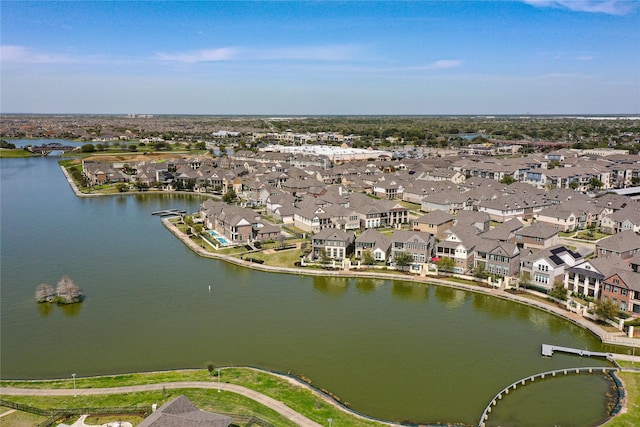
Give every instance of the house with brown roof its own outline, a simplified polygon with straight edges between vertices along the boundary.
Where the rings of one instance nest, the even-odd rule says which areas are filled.
[[[454,226],[454,217],[448,213],[443,211],[432,211],[418,218],[413,221],[413,230],[416,231],[427,232],[435,235],[437,239],[443,239],[446,230]]]

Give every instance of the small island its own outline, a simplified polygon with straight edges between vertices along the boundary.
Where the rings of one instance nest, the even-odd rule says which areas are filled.
[[[38,285],[35,295],[36,301],[39,303],[55,303],[60,305],[80,303],[84,300],[84,295],[80,288],[67,276],[65,274],[58,283],[55,290],[51,285],[44,283]]]

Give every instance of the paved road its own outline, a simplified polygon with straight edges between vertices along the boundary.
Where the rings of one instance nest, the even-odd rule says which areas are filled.
[[[0,387],[0,395],[52,396],[73,396],[75,392],[78,395],[96,395],[129,393],[134,392],[153,391],[165,389],[199,388],[204,389],[218,389],[218,383],[198,382],[170,382],[172,383],[151,384],[135,386],[104,388],[94,388],[88,389],[82,388],[74,390],[72,389],[38,389],[16,388]],[[291,421],[302,427],[322,427],[321,425],[309,419],[293,410],[284,404],[274,399],[263,394],[239,385],[225,383],[221,384],[222,392],[230,392],[242,395],[258,402],[272,409]]]

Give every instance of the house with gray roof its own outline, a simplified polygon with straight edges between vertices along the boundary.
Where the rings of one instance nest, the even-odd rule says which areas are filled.
[[[414,263],[424,263],[430,261],[434,254],[435,238],[433,234],[425,232],[401,230],[394,230],[393,234],[391,237],[391,257],[393,258],[401,252],[409,253],[413,257]]]
[[[183,395],[181,395],[163,405],[142,421],[138,426],[141,427],[229,427],[232,423],[233,419],[227,416],[204,411],[201,410]]]
[[[374,229],[368,229],[355,239],[355,256],[361,260],[365,251],[370,251],[373,257],[377,261],[385,261],[389,259],[391,252],[391,239],[387,236]]]
[[[317,260],[321,258],[322,252],[324,251],[328,257],[334,260],[342,260],[349,257],[353,253],[355,238],[355,234],[352,232],[346,232],[346,231],[333,228],[326,228],[315,234],[312,238],[312,258]]]
[[[596,299],[600,298],[601,287],[604,279],[610,276],[619,270],[628,271],[632,271],[628,264],[616,256],[608,256],[604,257],[598,257],[587,260],[565,270],[564,279],[564,285],[569,291],[588,296]]]
[[[538,288],[542,288],[548,292],[552,289],[555,282],[558,281],[562,282],[564,278],[565,269],[576,265],[583,262],[583,256],[562,245],[555,245],[520,258],[520,272],[528,274],[531,284]]]
[[[540,249],[551,247],[557,245],[559,242],[558,230],[552,225],[541,222],[537,222],[529,226],[524,227],[516,231],[515,241],[519,248]]]
[[[604,279],[602,283],[601,300],[609,300],[618,305],[619,309],[622,311],[635,316],[640,316],[640,273],[626,270],[618,270]]]
[[[464,225],[457,225],[452,228],[445,231],[445,239],[436,244],[436,257],[441,258],[445,257],[453,259],[455,263],[454,271],[458,273],[465,273],[474,268],[474,260],[476,252],[476,247],[479,243],[480,239],[475,228]]]
[[[595,255],[598,257],[613,255],[618,257],[623,260],[626,260],[631,258],[640,251],[640,236],[632,230],[626,230],[608,237],[601,240],[596,243]]]

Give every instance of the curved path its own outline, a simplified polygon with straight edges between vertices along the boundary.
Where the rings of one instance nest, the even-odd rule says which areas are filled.
[[[171,382],[169,383],[164,383],[105,388],[79,388],[75,390],[71,389],[36,389],[22,388],[0,387],[0,395],[50,396],[96,395],[130,393],[134,392],[155,391],[165,389],[200,388],[201,389],[218,389],[218,383],[200,382]],[[226,383],[220,385],[222,391],[230,392],[242,395],[260,403],[269,408],[277,412],[284,417],[302,427],[322,427],[321,425],[307,418],[280,402],[259,392],[237,385]]]

